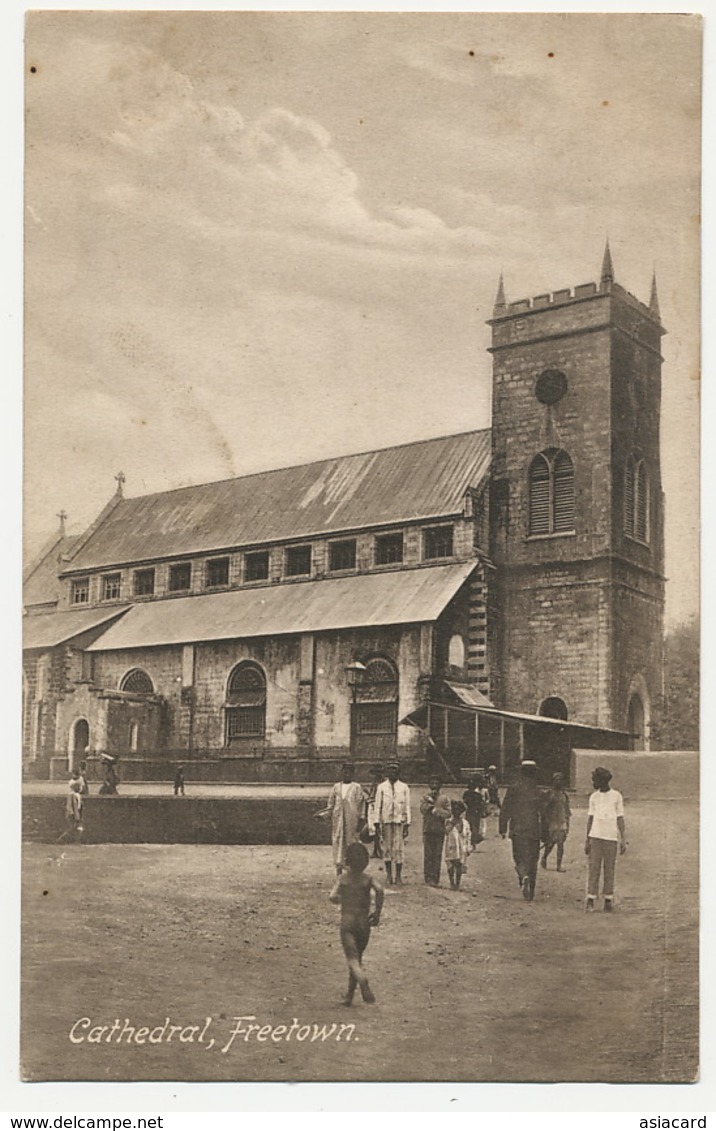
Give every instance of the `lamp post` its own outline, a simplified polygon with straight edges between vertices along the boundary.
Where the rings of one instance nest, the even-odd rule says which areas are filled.
[[[363,663],[358,660],[353,660],[345,669],[348,686],[351,690],[352,697],[352,701],[355,702],[356,689],[362,684],[367,668]]]
[[[350,750],[353,755],[355,746],[355,740],[357,731],[355,706],[357,690],[361,685],[368,668],[363,663],[358,660],[353,660],[345,669],[347,682],[351,695],[350,716]]]

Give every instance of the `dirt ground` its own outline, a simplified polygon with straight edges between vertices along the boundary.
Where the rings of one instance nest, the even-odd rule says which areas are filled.
[[[405,887],[387,889],[383,921],[373,933],[366,958],[377,1005],[339,1006],[346,979],[337,926],[338,910],[326,900],[333,881],[330,850],[322,847],[109,845],[71,846],[25,845],[23,868],[22,1072],[27,1080],[146,1081],[686,1081],[698,1075],[697,1007],[698,847],[695,807],[685,802],[632,802],[627,813],[629,849],[618,865],[616,913],[585,914],[584,809],[576,811],[565,857],[566,874],[540,870],[535,903],[524,903],[513,872],[509,843],[498,838],[492,817],[486,840],[471,858],[461,893],[422,884],[422,847],[417,824],[408,843]]]

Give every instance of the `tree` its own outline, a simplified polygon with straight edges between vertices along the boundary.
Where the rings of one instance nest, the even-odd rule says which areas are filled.
[[[694,619],[669,631],[665,638],[665,692],[658,718],[652,729],[652,748],[668,750],[697,750],[699,746],[699,680],[700,676],[699,653],[700,634],[698,620]]]

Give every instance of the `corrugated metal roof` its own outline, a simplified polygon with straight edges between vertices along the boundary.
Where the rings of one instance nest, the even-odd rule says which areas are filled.
[[[78,540],[78,536],[57,536],[46,553],[38,558],[29,568],[23,582],[23,604],[27,606],[59,601],[61,589],[59,577],[60,571],[64,564],[61,560],[62,556],[71,553],[72,547]]]
[[[479,488],[489,471],[492,432],[487,429],[292,467],[120,501],[67,567],[74,571],[265,543],[460,513],[467,488]]]
[[[298,583],[143,603],[133,607],[127,615],[88,647],[88,651],[99,651],[311,632],[356,627],[434,621],[473,570],[475,562],[455,564]]]
[[[465,705],[472,707],[493,707],[494,705],[476,686],[467,686],[445,681],[445,684],[456,697]]]
[[[23,618],[23,649],[49,648],[68,641],[81,634],[106,622],[114,620],[126,612],[129,606],[121,607],[114,606],[110,609],[88,609],[79,611],[55,612],[44,614],[28,615]]]
[[[571,720],[560,720],[548,717],[517,712],[489,706],[465,704],[460,706],[439,702],[431,701],[429,706],[447,710],[468,711],[482,715],[518,722],[523,722],[551,727],[556,726],[582,732],[595,732],[623,736],[628,736],[628,732],[616,730],[599,725],[583,723]],[[422,729],[426,729],[428,704],[424,704],[400,720],[400,725],[410,725]]]

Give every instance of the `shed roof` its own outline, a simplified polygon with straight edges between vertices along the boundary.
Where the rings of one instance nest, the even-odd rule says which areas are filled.
[[[575,732],[583,738],[590,733],[619,736],[623,738],[629,737],[628,732],[617,730],[599,725],[580,722],[573,720],[561,720],[545,716],[535,715],[498,708],[491,705],[483,705],[476,702],[469,704],[464,697],[461,706],[431,700],[429,706],[450,711],[458,711],[475,713],[488,717],[519,723],[526,723],[549,728],[558,728]],[[408,725],[423,729],[427,727],[428,717],[428,704],[424,703],[400,720],[400,725]]]
[[[75,558],[65,566],[68,572],[287,540],[456,514],[462,511],[466,489],[482,486],[490,468],[491,432],[487,429],[356,454],[128,499],[120,499],[97,529],[79,545]]]
[[[88,647],[88,651],[104,651],[227,639],[238,639],[359,627],[435,621],[475,567],[474,561],[462,563],[310,581],[143,603],[132,607],[127,615]]]
[[[23,619],[23,649],[50,648],[70,640],[90,630],[116,619],[127,611],[128,606],[121,607],[113,606],[112,608],[94,609],[26,615]]]

